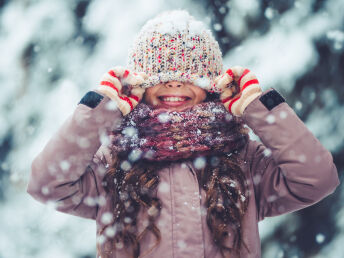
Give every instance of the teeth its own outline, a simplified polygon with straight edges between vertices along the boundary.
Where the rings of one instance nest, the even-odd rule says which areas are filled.
[[[175,101],[184,101],[185,99],[186,98],[176,97],[167,97],[163,98],[163,101],[172,101],[170,102]]]

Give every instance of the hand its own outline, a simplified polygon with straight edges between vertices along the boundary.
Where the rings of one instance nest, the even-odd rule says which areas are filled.
[[[140,87],[140,83],[141,85],[148,76],[143,72],[139,73],[134,73],[124,68],[125,67],[116,66],[111,69],[106,73],[102,77],[99,85],[97,89],[104,94],[114,101],[115,101],[118,107],[124,116],[131,112],[141,100],[144,93],[145,89]],[[129,95],[127,97],[126,93]]]
[[[255,75],[247,69],[239,66],[234,66],[226,71],[226,73],[219,76],[215,79],[215,88],[221,93],[220,98],[226,109],[232,114],[236,116],[242,116],[245,109],[256,97],[262,94],[262,91],[259,85],[259,83]]]

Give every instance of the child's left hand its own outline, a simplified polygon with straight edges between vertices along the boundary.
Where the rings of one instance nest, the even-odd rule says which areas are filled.
[[[249,69],[238,66],[234,66],[226,71],[226,73],[219,76],[215,79],[215,86],[217,90],[221,92],[220,98],[226,109],[232,114],[236,116],[242,116],[245,109],[256,97],[262,94],[262,91],[259,85],[259,83],[256,77]]]
[[[120,66],[115,66],[102,76],[100,83],[97,90],[106,95],[115,102],[117,106],[124,116],[131,112],[142,99],[145,89],[140,87],[140,83],[141,85],[148,76],[143,72],[138,73],[132,72],[125,68]]]

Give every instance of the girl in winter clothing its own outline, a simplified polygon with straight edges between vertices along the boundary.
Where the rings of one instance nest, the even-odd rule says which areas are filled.
[[[267,217],[291,212],[312,205],[333,192],[339,183],[337,171],[331,155],[305,126],[282,96],[273,87],[263,92],[255,75],[247,69],[238,66],[222,71],[222,55],[217,42],[208,30],[185,11],[166,12],[147,22],[138,36],[130,52],[127,67],[115,67],[103,76],[99,86],[86,94],[78,104],[74,112],[50,140],[33,162],[31,175],[27,191],[37,200],[44,203],[54,201],[58,211],[96,220],[97,226],[97,257],[216,257],[260,257],[260,241],[257,223]],[[250,139],[245,125],[249,126],[260,138],[261,142]]]

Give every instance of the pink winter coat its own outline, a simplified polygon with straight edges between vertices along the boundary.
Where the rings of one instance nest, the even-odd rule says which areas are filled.
[[[265,218],[295,211],[314,204],[333,192],[339,184],[339,178],[331,154],[307,128],[289,105],[276,95],[275,89],[270,88],[248,105],[242,116],[246,123],[260,139],[262,143],[251,139],[241,154],[245,161],[241,166],[249,183],[249,190],[253,193],[250,198],[249,205],[243,221],[243,236],[250,253],[243,246],[240,257],[257,258],[261,256],[260,238],[258,231],[258,222]],[[107,165],[112,161],[105,144],[101,145],[101,140],[107,130],[120,123],[122,117],[121,112],[107,109],[107,104],[112,100],[93,89],[86,102],[79,103],[73,113],[57,131],[34,160],[27,191],[36,200],[43,203],[50,201],[55,202],[57,211],[95,220],[97,224],[97,239],[102,245],[102,250],[108,253],[108,257],[127,257],[123,251],[112,252],[111,247],[106,234],[99,236],[99,232],[105,223],[110,223],[112,207],[111,200],[102,187],[102,181]],[[192,162],[184,163],[176,162],[172,165],[160,171],[160,186],[157,194],[162,202],[162,210],[157,222],[162,238],[159,246],[145,257],[182,258],[221,258],[220,254],[213,243],[206,223],[204,206],[205,194],[199,187]],[[142,240],[141,255],[155,243],[155,238],[150,236]],[[139,232],[141,232],[145,218],[144,211],[139,216]],[[231,245],[233,239],[229,239],[227,246]]]

